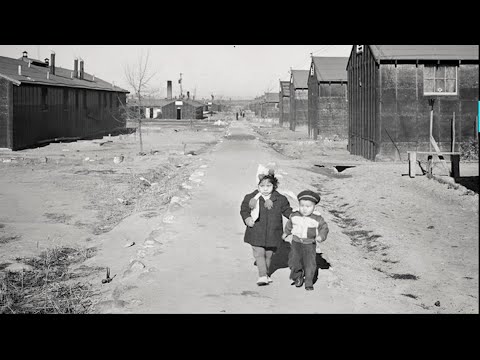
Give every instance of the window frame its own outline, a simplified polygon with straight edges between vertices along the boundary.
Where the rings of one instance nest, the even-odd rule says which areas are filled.
[[[441,65],[436,64],[434,65],[424,65],[423,80],[423,95],[426,96],[457,96],[458,94],[458,65],[441,64]],[[435,89],[436,73],[437,69],[440,65],[441,66],[445,67],[445,75],[443,79],[446,83],[447,78],[446,77],[446,72],[447,74],[446,68],[449,67],[454,67],[455,69],[455,92],[440,92],[436,91],[430,92],[425,91],[425,68],[430,67],[434,68],[434,74],[433,79],[428,79],[434,81],[434,91]],[[440,80],[442,79],[437,79]]]

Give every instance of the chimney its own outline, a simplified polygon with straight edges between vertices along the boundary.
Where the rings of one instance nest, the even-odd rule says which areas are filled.
[[[22,65],[18,65],[18,75],[22,75],[21,66]]]
[[[52,75],[55,75],[55,54],[53,51],[51,54],[50,69],[50,71]]]
[[[190,99],[190,93],[191,92],[187,91],[187,99]]]
[[[23,51],[23,58],[28,58],[28,52],[27,51]]]
[[[80,79],[84,79],[84,62],[82,59],[80,62]]]
[[[47,58],[46,57],[44,61],[47,66],[49,65],[49,59]]]
[[[167,99],[172,99],[172,81],[168,80],[170,81],[167,81]]]
[[[73,76],[74,78],[78,78],[78,59],[75,59],[74,62],[74,69]]]

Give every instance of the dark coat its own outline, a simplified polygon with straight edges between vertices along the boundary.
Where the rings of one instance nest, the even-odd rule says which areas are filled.
[[[270,199],[273,203],[273,207],[269,210],[264,206],[265,202],[262,196],[259,199],[260,203],[259,204],[260,209],[259,213],[259,217],[252,228],[247,226],[244,237],[244,241],[254,246],[271,247],[279,247],[282,241],[281,237],[283,233],[283,222],[282,215],[288,219],[292,211],[292,209],[287,198],[275,190],[272,193]],[[245,196],[241,206],[240,213],[244,221],[251,216],[251,210],[249,206],[249,201],[259,192],[256,189],[255,191]]]

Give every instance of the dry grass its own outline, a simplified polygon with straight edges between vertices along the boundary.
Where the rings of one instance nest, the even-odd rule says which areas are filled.
[[[78,279],[99,269],[89,269],[86,273],[84,268],[80,271],[71,271],[70,265],[81,262],[94,255],[95,248],[77,249],[65,247],[46,250],[39,257],[33,258],[16,259],[30,266],[32,270],[23,270],[19,272],[0,271],[0,314],[13,313],[42,314],[46,313],[65,314],[81,314],[90,312],[94,304],[92,300],[95,294],[90,284],[78,280]]]

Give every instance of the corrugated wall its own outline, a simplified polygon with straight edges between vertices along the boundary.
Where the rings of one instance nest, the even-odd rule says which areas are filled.
[[[12,106],[12,84],[10,81],[0,78],[0,148],[11,148],[12,134],[12,129],[11,124],[13,107]]]
[[[348,68],[348,139],[349,137],[348,149],[352,154],[359,155],[371,160],[375,160],[379,138],[377,116],[377,103],[376,98],[378,84],[377,81],[377,66],[368,46],[364,46],[364,52],[357,55],[354,44],[349,61]]]
[[[342,139],[348,139],[348,113],[347,90],[347,83],[322,83],[317,87],[319,88],[317,124],[315,126],[318,130],[318,134],[324,138],[331,138],[336,136]]]
[[[428,102],[431,97],[435,99],[433,110],[433,136],[442,151],[451,151],[453,113],[455,113],[455,122],[456,144],[460,144],[475,136],[476,128],[477,104],[479,91],[478,78],[478,65],[462,64],[458,66],[457,75],[458,90],[456,95],[424,96],[424,64],[381,64],[380,68],[381,78],[380,112],[381,124],[381,143],[379,154],[382,158],[396,159],[397,158],[406,159],[408,150],[426,151],[430,149],[429,141],[430,115],[431,108]],[[455,145],[458,152],[459,147]]]
[[[24,85],[13,87],[13,148],[16,149],[31,146],[41,141],[67,137],[77,137],[82,138],[90,136],[105,134],[116,129],[125,127],[126,121],[121,117],[122,109],[117,100],[117,96],[124,105],[126,94],[103,91],[46,86]]]
[[[307,121],[308,125],[308,131],[309,137],[313,137],[316,141],[318,134],[318,113],[319,93],[319,89],[318,82],[315,75],[313,77],[310,73],[308,80],[308,117]]]
[[[282,127],[284,123],[288,123],[289,122],[290,104],[290,99],[288,96],[284,96],[280,95],[279,110],[279,122]]]

